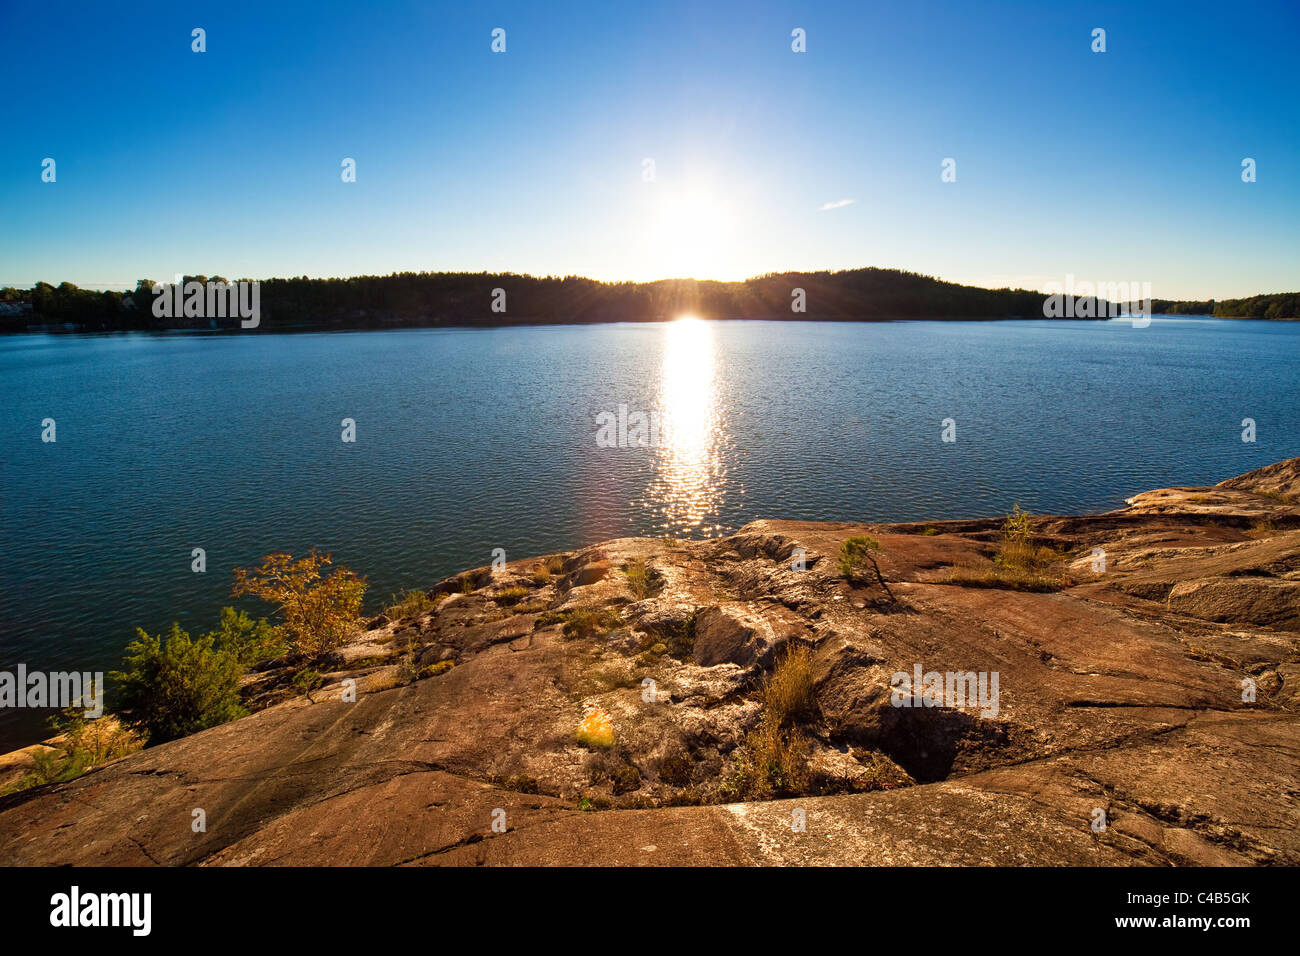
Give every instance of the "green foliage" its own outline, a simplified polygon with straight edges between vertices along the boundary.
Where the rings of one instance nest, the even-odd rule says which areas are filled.
[[[851,580],[856,580],[865,566],[867,559],[871,558],[871,552],[880,550],[880,545],[876,539],[865,536],[856,536],[848,539],[842,544],[838,560],[839,569],[841,576]]]
[[[48,784],[66,782],[82,775],[92,768],[82,754],[65,752],[61,747],[51,749],[40,749],[32,752],[32,767],[14,787],[15,791]]]
[[[217,647],[232,654],[242,666],[251,667],[281,657],[288,649],[277,629],[264,619],[253,620],[247,613],[230,607],[223,607],[220,613],[220,623],[217,629],[210,633]]]
[[[1005,540],[1019,542],[1028,540],[1032,532],[1032,516],[1020,508],[1019,504],[1015,503],[1011,512],[1004,521],[1002,530]]]
[[[442,660],[426,666],[422,668],[417,676],[422,678],[425,677],[438,676],[451,670],[455,665],[454,660]]]
[[[307,694],[321,686],[324,681],[323,676],[315,669],[308,667],[297,672],[293,678],[292,685],[298,694]]]
[[[32,767],[16,782],[0,792],[9,793],[47,784],[65,782],[80,776],[99,765],[117,759],[142,748],[144,740],[123,726],[115,717],[105,716],[94,719],[86,717],[83,705],[65,708],[48,721],[56,736],[54,746],[31,751]],[[88,690],[85,697],[93,699],[94,691]]]
[[[1013,576],[1017,575],[1028,578],[1042,576],[1051,565],[1063,559],[1064,555],[1050,548],[1036,543],[1033,539],[1033,520],[1031,515],[1022,510],[1017,503],[1005,520],[1003,526],[1003,540],[993,561],[1002,570]]]
[[[499,604],[507,606],[515,605],[530,593],[526,588],[519,586],[512,586],[504,589],[494,595],[494,600]]]
[[[879,542],[875,539],[868,536],[856,536],[848,539],[842,545],[838,561],[840,574],[851,583],[864,583],[868,580],[867,575],[868,567],[874,577],[892,601],[894,597],[885,581],[873,554],[881,550]]]
[[[566,636],[573,638],[590,638],[618,627],[622,622],[620,615],[610,608],[597,608],[588,607],[574,609],[568,612],[564,621],[563,632]]]
[[[543,628],[557,624],[562,624],[566,622],[568,617],[568,612],[562,611],[544,611],[537,616],[533,625],[535,629]]]
[[[1300,292],[1264,294],[1235,299],[1194,301],[1152,300],[1152,309],[1154,313],[1192,315],[1209,315],[1226,318],[1281,319],[1300,319]]]
[[[150,635],[142,629],[137,629],[138,638],[127,647],[123,671],[115,671],[110,675],[118,684],[116,712],[126,725],[147,734],[150,743],[160,743],[200,731],[244,715],[245,711],[240,702],[239,689],[243,668],[234,652],[217,647],[213,633],[193,639],[175,623],[166,637]]]

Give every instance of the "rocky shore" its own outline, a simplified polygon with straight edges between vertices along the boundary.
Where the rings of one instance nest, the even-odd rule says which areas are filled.
[[[436,603],[408,617],[369,620],[309,695],[266,690],[261,710],[245,718],[131,755],[78,779],[0,798],[0,863],[112,865],[675,864],[1235,865],[1300,864],[1300,458],[1204,488],[1165,489],[1135,496],[1125,509],[1101,515],[1033,518],[1033,541],[1058,559],[1054,586],[1026,590],[993,574],[1003,519],[882,525],[757,521],[726,538],[697,541],[619,539],[576,551],[469,571],[429,588]],[[747,795],[775,668],[798,647],[809,663],[813,703],[787,731],[800,770],[765,800]],[[899,707],[898,674],[996,675],[996,701]],[[837,560],[847,539],[871,535],[883,582],[844,575]]]

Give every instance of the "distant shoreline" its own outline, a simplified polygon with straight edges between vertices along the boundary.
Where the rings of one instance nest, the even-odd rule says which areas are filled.
[[[1149,282],[1075,282],[1071,276],[1051,294],[1035,290],[966,286],[910,272],[869,268],[839,271],[773,273],[737,282],[678,280],[606,283],[577,276],[533,276],[508,273],[412,273],[332,279],[288,278],[228,280],[219,276],[179,276],[164,284],[144,277],[131,292],[83,290],[69,283],[38,283],[29,290],[0,289],[0,332],[96,332],[193,330],[292,331],[359,331],[368,329],[596,324],[667,321],[683,316],[744,321],[955,321],[1101,319],[1132,313],[1280,320],[1300,316],[1300,291],[1218,301],[1169,300],[1152,297]],[[154,289],[170,288],[170,295],[156,296]]]
[[[244,334],[306,334],[328,332],[346,333],[435,330],[481,330],[507,328],[596,326],[625,324],[646,325],[671,323],[679,318],[657,317],[641,319],[613,319],[594,321],[565,321],[561,319],[509,319],[479,322],[398,322],[387,324],[353,325],[337,323],[304,323],[289,325],[263,325],[253,329],[210,327],[95,329],[50,324],[19,329],[0,329],[0,334],[101,335],[135,334],[220,336]],[[803,316],[784,317],[760,316],[696,316],[703,321],[734,322],[809,322],[878,324],[912,322],[1002,322],[1033,321],[1067,322],[1082,321],[1110,321],[1112,317],[1055,319],[1014,316],[954,317],[924,317],[916,316],[863,318]],[[1213,316],[1188,316],[1179,318],[1217,318]]]
[[[221,328],[152,328],[98,329],[50,324],[29,326],[24,329],[0,328],[0,336],[11,335],[97,336],[139,334],[163,336],[173,335],[224,336],[253,334],[270,335],[445,330],[481,330],[511,328],[565,327],[624,324],[665,324],[676,320],[666,316],[647,319],[613,319],[594,322],[520,319],[473,323],[406,322],[389,324],[353,325],[334,323],[309,323],[289,325],[261,326],[255,329]],[[705,321],[734,322],[820,322],[842,324],[875,324],[921,322],[975,323],[980,322],[1100,322],[1127,320],[1130,316],[1111,316],[1053,319],[1044,317],[1000,316],[974,317],[922,317],[918,316],[862,318],[802,316],[777,318],[773,317],[696,316]],[[1300,317],[1264,318],[1217,316],[1207,314],[1153,313],[1152,318],[1204,319],[1228,322],[1250,321],[1273,322],[1297,322]]]

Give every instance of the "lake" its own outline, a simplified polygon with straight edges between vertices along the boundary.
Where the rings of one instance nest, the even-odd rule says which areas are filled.
[[[1211,483],[1300,452],[1300,324],[1156,316],[1145,329],[1127,320],[879,323],[699,322],[307,334],[20,335],[0,337],[0,421],[6,446],[0,473],[0,668],[111,670],[138,625],[157,632],[176,620],[192,632],[206,631],[230,599],[231,571],[275,550],[324,550],[371,581],[366,608],[377,609],[390,595],[490,561],[497,547],[511,560],[624,535],[714,536],[758,518],[903,521],[1003,514],[1015,503],[1040,514],[1119,508],[1127,496],[1153,487]],[[41,713],[11,710],[0,714],[0,751],[45,737]],[[205,548],[207,572],[191,571],[193,548]],[[42,442],[44,419],[55,419],[56,442]],[[1256,423],[1256,442],[1242,442],[1245,418]],[[355,422],[355,441],[343,442],[344,418]]]

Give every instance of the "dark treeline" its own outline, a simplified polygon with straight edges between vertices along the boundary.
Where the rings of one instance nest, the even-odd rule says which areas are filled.
[[[1262,294],[1244,298],[1221,300],[1193,301],[1177,301],[1153,299],[1153,311],[1157,313],[1191,315],[1212,315],[1217,317],[1283,320],[1300,318],[1300,293],[1277,293],[1273,294]]]
[[[554,277],[482,273],[413,273],[333,279],[279,278],[260,281],[260,331],[299,329],[356,329],[413,326],[459,326],[666,320],[688,313],[707,318],[858,320],[910,319],[1043,318],[1042,292],[964,286],[909,272],[869,268],[848,271],[768,274],[740,282],[688,280],[606,283],[576,276]],[[42,281],[29,290],[0,289],[0,331],[20,331],[35,327],[90,331],[239,328],[239,318],[155,317],[153,280],[141,279],[133,292],[88,291],[66,282],[56,287]],[[1156,301],[1155,312],[1283,319],[1300,314],[1300,293],[1201,303]],[[792,310],[796,289],[802,289],[806,308],[799,312]],[[505,291],[504,312],[492,310],[499,289]],[[220,277],[186,276],[183,281],[226,281]]]
[[[947,318],[1042,318],[1042,294],[1025,290],[992,290],[958,285],[911,273],[876,269],[854,271],[770,274],[740,282],[681,280],[606,283],[576,276],[554,277],[483,273],[413,273],[333,279],[289,278],[260,281],[260,330],[655,321],[690,313],[706,318],[831,319]],[[40,282],[31,290],[0,289],[0,301],[30,304],[30,311],[0,315],[0,327],[12,331],[43,324],[87,331],[238,328],[238,318],[157,318],[153,313],[153,280],[140,279],[135,290],[127,293],[83,290],[66,282],[57,287]],[[807,311],[793,312],[794,290],[802,289]],[[505,312],[493,311],[497,288],[505,291]],[[209,276],[185,276],[184,281],[207,281]]]

